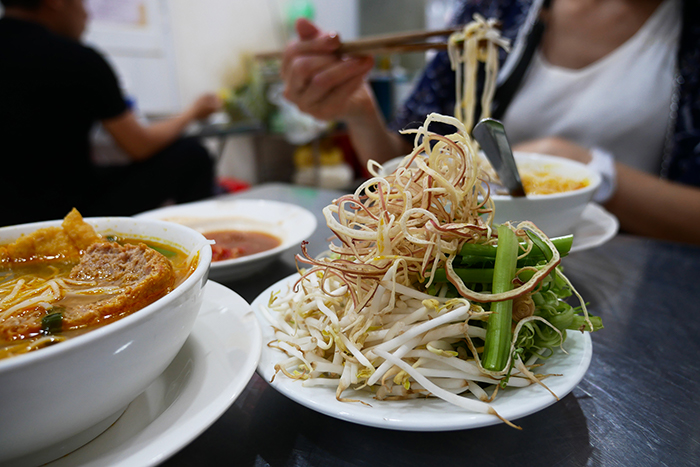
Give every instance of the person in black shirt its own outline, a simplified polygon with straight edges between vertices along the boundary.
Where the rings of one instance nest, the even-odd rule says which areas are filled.
[[[222,105],[215,95],[204,95],[180,115],[148,126],[141,125],[135,115],[127,106],[114,71],[97,51],[78,43],[88,19],[82,0],[0,0],[6,10],[0,20],[0,90],[0,160],[4,194],[0,210],[0,226],[61,218],[75,206],[85,216],[130,215],[160,206],[165,202],[186,202],[212,196],[214,187],[214,163],[206,149],[194,139],[181,137],[182,130],[194,120],[205,118]],[[90,133],[95,122],[100,122],[132,160],[132,164],[116,167],[96,167],[91,160]]]

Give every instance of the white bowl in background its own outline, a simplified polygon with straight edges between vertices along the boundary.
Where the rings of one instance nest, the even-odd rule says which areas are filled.
[[[314,232],[317,226],[316,217],[309,211],[297,205],[261,199],[214,199],[166,207],[138,214],[138,218],[159,219],[185,225],[202,233],[224,230],[252,231],[261,232],[277,237],[281,240],[281,244],[275,248],[257,253],[232,259],[211,262],[210,278],[215,281],[224,282],[242,279],[260,271],[280,256],[289,250],[296,248]]]
[[[400,156],[391,159],[382,164],[381,163],[381,168],[378,172],[378,176],[385,177],[395,171],[406,156]]]
[[[175,247],[185,252],[199,251],[198,264],[190,276],[170,293],[140,310],[111,323],[54,345],[0,361],[0,463],[7,462],[11,465],[41,464],[68,453],[91,440],[111,425],[131,402],[164,371],[179,351],[191,331],[203,300],[203,291],[211,260],[211,248],[205,238],[196,231],[173,223],[133,218],[87,218],[87,222],[103,235],[115,233]],[[62,221],[50,221],[0,228],[0,244],[10,243],[22,234],[28,234],[40,228],[60,225]]]
[[[577,223],[601,182],[601,176],[582,163],[560,157],[531,153],[515,152],[514,156],[520,172],[524,173],[530,170],[545,170],[547,173],[578,181],[589,181],[586,187],[580,189],[558,193],[526,196],[513,198],[509,195],[491,194],[494,204],[494,223],[502,223],[508,221],[531,221],[546,234],[551,237],[569,234],[573,226]]]

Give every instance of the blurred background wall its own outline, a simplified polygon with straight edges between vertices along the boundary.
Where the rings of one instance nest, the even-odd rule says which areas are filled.
[[[203,93],[234,85],[243,79],[242,58],[246,55],[281,48],[289,37],[286,18],[293,0],[160,0],[85,0],[92,17],[85,36],[85,42],[103,51],[118,70],[126,91],[134,97],[141,111],[149,115],[175,112]],[[312,3],[316,20],[326,28],[336,30],[345,38],[353,38],[358,36],[358,5],[356,0],[318,0]]]

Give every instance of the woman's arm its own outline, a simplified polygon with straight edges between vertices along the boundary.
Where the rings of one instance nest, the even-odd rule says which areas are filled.
[[[399,135],[399,133],[388,129],[368,84],[363,84],[367,89],[365,95],[365,101],[360,104],[365,108],[353,115],[348,115],[345,119],[351,141],[363,167],[366,167],[368,161],[373,160],[380,163],[384,163],[392,158],[408,154],[413,149],[412,145]]]
[[[618,217],[622,229],[631,233],[668,240],[700,244],[700,189],[698,188],[671,182],[618,163],[616,167],[617,173],[617,188],[610,200],[605,204],[606,208]]]

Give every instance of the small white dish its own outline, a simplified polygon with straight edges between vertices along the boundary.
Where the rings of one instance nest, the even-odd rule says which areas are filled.
[[[335,395],[335,388],[303,387],[301,381],[292,380],[279,373],[271,384],[275,389],[287,397],[311,409],[335,418],[363,425],[403,431],[447,431],[476,428],[501,423],[495,416],[468,412],[436,398],[401,401],[381,401],[373,399],[370,393],[347,391],[343,396],[361,400],[369,405],[337,401]],[[546,384],[559,398],[563,398],[581,381],[589,366],[592,354],[592,345],[589,333],[569,332],[564,347],[570,355],[558,352],[537,369],[540,374],[563,374],[545,379]],[[557,401],[546,389],[536,384],[524,388],[501,390],[492,405],[499,414],[508,420],[513,421],[543,409]],[[265,345],[274,339],[273,330],[260,311],[260,307],[267,304],[271,293],[291,287],[299,277],[295,274],[271,286],[253,301],[252,307],[261,324],[264,347],[258,367],[259,374],[269,382],[274,374],[274,365],[286,358],[286,354]]]
[[[571,252],[581,251],[597,247],[605,243],[614,237],[619,232],[619,220],[612,214],[599,205],[591,202],[586,207],[583,212],[579,221],[572,227],[573,241]]]
[[[273,249],[254,254],[233,259],[212,262],[209,277],[216,281],[228,281],[241,279],[262,269],[288,250],[296,248],[315,231],[317,224],[315,216],[307,210],[296,205],[266,200],[228,199],[210,200],[171,206],[139,214],[134,217],[166,220],[188,226],[202,233],[226,229],[263,232],[278,237],[282,243]]]
[[[81,448],[47,465],[52,467],[73,466],[94,466],[129,467],[152,466],[163,462],[201,434],[225,412],[243,391],[256,369],[262,346],[260,327],[247,302],[231,290],[210,280],[205,287],[204,301],[192,332],[181,350],[167,369],[140,395],[129,405],[119,419],[101,435]]]

